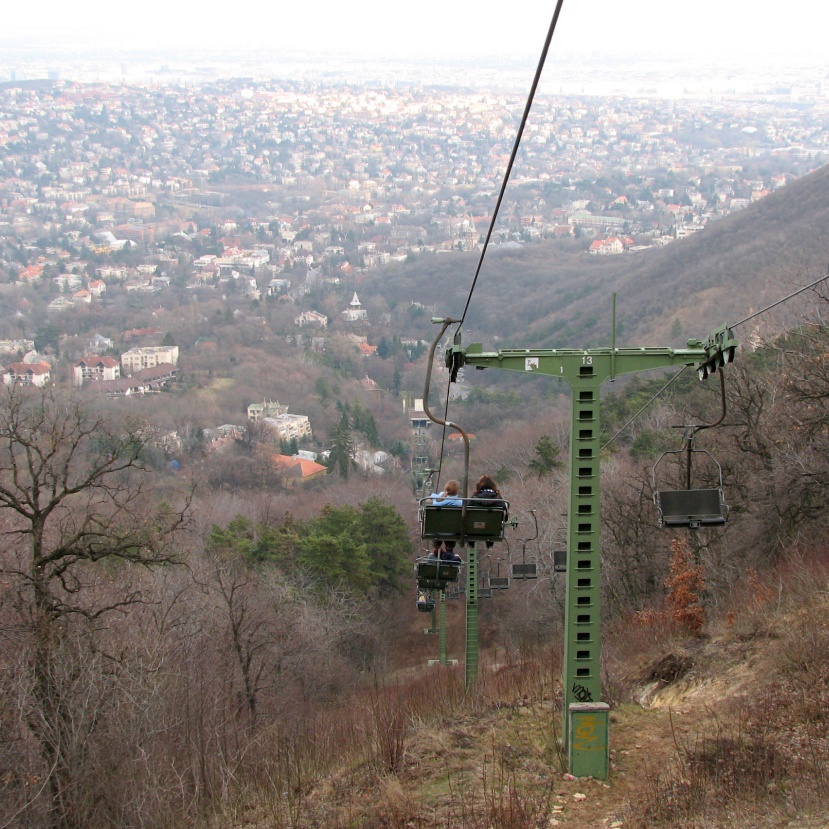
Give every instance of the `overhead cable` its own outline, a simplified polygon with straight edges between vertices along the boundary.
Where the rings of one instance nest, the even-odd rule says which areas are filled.
[[[557,0],[556,6],[538,64],[515,139],[514,144],[489,226],[460,322],[459,330],[463,325],[491,237],[514,163],[536,91],[538,86],[563,3],[563,0]]]

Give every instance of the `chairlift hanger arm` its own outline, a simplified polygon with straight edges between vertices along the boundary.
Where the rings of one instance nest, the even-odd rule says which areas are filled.
[[[464,450],[464,473],[462,483],[462,497],[466,498],[468,491],[469,445],[469,437],[465,430],[456,423],[439,417],[432,412],[429,406],[429,397],[432,371],[434,360],[434,355],[436,348],[449,326],[460,322],[450,317],[445,318],[433,318],[432,323],[441,325],[441,329],[431,344],[428,355],[427,370],[424,388],[423,402],[424,412],[431,421],[439,425],[451,428],[459,432],[463,440]],[[458,371],[462,364],[460,354],[455,359],[455,366],[452,370],[451,379],[455,380]],[[460,335],[458,331],[455,336],[455,345],[460,346]],[[447,360],[452,352],[447,351]]]

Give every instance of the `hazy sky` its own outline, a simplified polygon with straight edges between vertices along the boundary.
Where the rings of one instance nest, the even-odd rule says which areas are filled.
[[[386,0],[315,0],[308,2],[277,0],[268,3],[212,4],[190,0],[149,0],[128,4],[102,0],[42,0],[33,6],[23,2],[5,3],[0,25],[0,59],[3,45],[21,46],[56,37],[81,45],[104,42],[123,48],[173,47],[183,55],[197,46],[250,46],[259,49],[339,51],[373,56],[488,55],[538,56],[555,6],[554,0],[471,4],[433,0],[397,3]],[[825,43],[829,29],[829,4],[818,0],[790,0],[781,4],[767,1],[699,0],[689,3],[668,3],[658,0],[565,0],[552,53],[568,51],[621,53],[733,53],[762,62],[772,52],[796,58],[807,53],[829,53]]]

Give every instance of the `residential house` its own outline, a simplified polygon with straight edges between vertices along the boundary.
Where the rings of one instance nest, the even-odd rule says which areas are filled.
[[[621,240],[617,237],[611,237],[604,239],[592,242],[589,249],[589,253],[593,255],[607,255],[620,254],[624,252],[624,246]]]
[[[6,386],[10,386],[16,384],[42,387],[51,381],[51,366],[46,362],[29,363],[25,362],[16,362],[9,365],[5,370],[3,374],[3,379]]]
[[[283,474],[282,481],[286,487],[300,486],[309,482],[325,476],[328,471],[327,467],[299,456],[274,455],[273,460],[275,468]]]
[[[41,278],[43,271],[43,266],[37,265],[28,265],[21,270],[18,274],[18,281],[29,284]]]
[[[80,387],[92,381],[105,381],[118,379],[121,375],[120,363],[112,357],[87,356],[75,363],[73,369],[73,386]]]
[[[130,376],[109,380],[94,380],[89,383],[89,390],[111,397],[118,397],[159,392],[177,376],[177,368],[169,363],[161,363],[155,366],[136,371]]]
[[[72,291],[79,289],[82,285],[83,281],[79,274],[63,273],[53,278],[53,281],[58,287],[61,292],[69,290]]]
[[[290,280],[283,278],[274,278],[269,281],[267,292],[269,296],[280,296],[286,294],[290,288],[291,284]]]
[[[294,320],[295,325],[302,327],[307,325],[315,327],[327,327],[328,319],[325,315],[315,311],[311,310],[299,314]]]
[[[114,344],[113,340],[98,333],[96,333],[89,342],[87,347],[89,352],[96,355],[101,352],[113,348]]]
[[[61,295],[49,302],[47,306],[47,311],[62,311],[74,307],[74,304],[71,298]]]
[[[34,348],[34,340],[20,339],[18,340],[0,340],[0,353],[13,354],[19,352],[24,352]]]

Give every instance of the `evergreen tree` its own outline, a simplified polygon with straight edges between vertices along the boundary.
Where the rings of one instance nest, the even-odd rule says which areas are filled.
[[[348,413],[344,410],[338,425],[331,431],[331,447],[329,457],[329,467],[336,470],[343,478],[347,478],[355,464],[354,459],[355,451],[352,438]]]
[[[530,462],[528,466],[529,470],[540,477],[562,466],[563,462],[559,458],[559,449],[553,442],[549,436],[543,434],[537,443],[535,449],[536,455]]]

